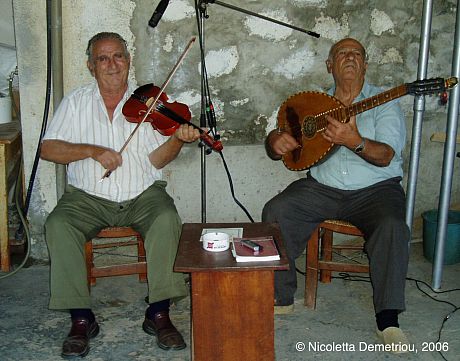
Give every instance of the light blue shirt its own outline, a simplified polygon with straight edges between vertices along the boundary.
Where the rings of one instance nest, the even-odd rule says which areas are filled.
[[[395,153],[391,163],[386,167],[379,167],[367,162],[348,148],[341,146],[324,162],[315,166],[310,169],[311,174],[319,183],[343,190],[354,190],[363,188],[394,177],[403,176],[402,163],[403,165],[402,152],[405,146],[406,136],[405,120],[398,100],[394,100],[357,115],[357,127],[362,137],[377,141],[391,146]],[[383,89],[370,85],[365,82],[360,94],[354,101],[357,102],[381,93]],[[333,87],[327,94],[333,95],[335,90]]]

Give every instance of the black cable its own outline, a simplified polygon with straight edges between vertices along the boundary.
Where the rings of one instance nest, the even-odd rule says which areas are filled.
[[[412,278],[407,277],[406,279],[409,280],[414,281],[416,285],[418,290],[433,300],[437,302],[448,304],[449,306],[453,307],[453,310],[445,316],[441,324],[440,328],[438,332],[438,337],[436,343],[440,341],[443,327],[445,323],[454,313],[460,309],[459,307],[449,301],[439,300],[435,298],[420,288],[419,283],[423,284],[430,289],[433,293],[437,294],[441,294],[456,291],[460,291],[458,288],[443,291],[439,291],[435,290],[429,285],[426,282]],[[438,352],[443,359],[447,361],[447,359],[439,349]]]
[[[460,307],[448,301],[436,299],[425,291],[420,288],[419,283],[423,284],[430,289],[433,293],[440,294],[452,292],[456,291],[460,291],[458,288],[442,291],[436,291],[429,285],[425,282],[411,277],[406,277],[406,280],[410,281],[414,281],[418,290],[433,300],[440,303],[444,303],[454,308],[444,317],[438,332],[438,337],[435,342],[436,343],[440,342],[441,338],[442,331],[447,320],[456,312],[460,309]],[[339,277],[332,277],[335,278],[339,278],[350,281],[370,282],[370,278],[365,276],[351,275],[347,273],[339,273]],[[440,350],[436,350],[444,360],[449,361]]]
[[[433,289],[430,285],[423,281],[410,277],[406,277],[406,280],[410,281],[414,281],[418,290],[433,300],[440,303],[444,303],[454,308],[444,317],[438,332],[438,337],[435,343],[440,342],[441,338],[442,331],[447,320],[456,312],[460,309],[460,307],[448,301],[436,299],[425,291],[420,288],[419,283],[423,284],[427,287],[434,293],[438,294],[442,294],[451,292],[460,291],[460,289],[458,288],[441,291],[437,291]],[[346,280],[344,281],[362,282],[366,282],[370,283],[370,277],[368,276],[350,275],[349,273],[341,272],[340,271],[339,276],[334,276],[331,278]],[[447,359],[440,350],[436,350],[444,360],[448,361]],[[296,266],[296,271],[305,276],[306,272],[301,271]]]
[[[247,210],[238,200],[235,195],[234,190],[232,178],[229,170],[222,152],[219,152],[220,155],[229,181],[229,184],[232,196],[235,202],[245,213],[251,222],[254,223],[254,219],[252,218],[250,214]]]
[[[337,279],[341,279],[349,281],[360,282],[365,282],[370,283],[370,277],[368,276],[350,275],[349,273],[341,272],[340,271],[339,276],[332,276],[332,278]]]
[[[199,35],[200,56],[201,62],[201,70],[202,74],[201,79],[201,92],[202,96],[201,103],[201,109],[200,126],[204,127],[208,126],[212,135],[217,140],[221,137],[217,132],[216,116],[210,93],[207,69],[206,64],[204,46],[204,40],[202,36],[204,31],[200,22],[200,19],[204,18],[208,18],[206,4],[206,2],[195,0],[195,7],[198,31]],[[200,11],[204,15],[200,16]]]
[[[201,105],[202,109],[200,122],[200,126],[204,127],[208,125],[215,139],[219,139],[219,136],[216,132],[216,118],[214,109],[210,94],[207,70],[206,65],[204,51],[204,40],[202,36],[203,32],[202,24],[200,23],[200,19],[204,18],[208,18],[207,12],[206,2],[195,0],[195,7],[198,31],[199,35],[200,52],[201,62],[202,77],[201,78],[201,91],[202,96]],[[200,16],[200,11],[204,15]]]
[[[195,0],[195,10],[197,23],[200,52],[200,59],[202,67],[202,71],[203,73],[204,55],[204,46],[202,36],[202,32],[200,20],[201,19],[199,7],[198,2],[198,0]],[[200,128],[201,127],[206,127],[205,102],[204,99],[205,99],[204,94],[205,90],[203,78],[204,78],[202,75],[201,80],[201,95],[202,93],[201,102]]]
[[[47,123],[50,105],[51,89],[51,72],[52,60],[51,53],[52,49],[51,38],[51,0],[47,0],[46,3],[47,38],[47,69],[46,94],[43,118],[42,124],[37,147],[27,190],[26,197],[23,208],[17,206],[18,211],[21,221],[19,226],[15,233],[15,240],[22,240],[25,232],[27,240],[27,247],[24,259],[18,267],[13,271],[1,277],[0,278],[1,279],[14,274],[24,266],[30,254],[31,243],[27,220],[27,215],[30,203],[34,183],[40,158],[41,145],[42,139],[46,130]],[[15,187],[19,187],[17,183]]]
[[[51,53],[52,49],[51,38],[51,0],[47,0],[47,4],[46,8],[47,12],[47,69],[46,92],[44,112],[43,116],[42,125],[40,133],[36,151],[35,156],[28,187],[27,192],[26,198],[24,206],[24,215],[27,216],[29,206],[35,178],[39,163],[42,139],[45,133],[48,119],[50,105],[51,91],[51,85],[52,77],[51,70],[52,64]]]
[[[445,303],[455,308],[457,307],[457,306],[447,301],[439,300],[433,297],[426,292],[420,288],[419,283],[423,284],[424,285],[430,289],[433,293],[439,294],[451,292],[456,291],[460,291],[460,289],[453,289],[442,291],[437,291],[435,290],[429,285],[426,282],[412,278],[408,277],[405,279],[412,281],[414,281],[418,289],[423,293],[433,300],[438,302]]]

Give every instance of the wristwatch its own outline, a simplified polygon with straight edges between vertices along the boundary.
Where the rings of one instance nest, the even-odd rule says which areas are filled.
[[[354,152],[357,154],[359,154],[363,152],[365,147],[365,138],[362,138],[362,139],[361,143],[354,148]]]

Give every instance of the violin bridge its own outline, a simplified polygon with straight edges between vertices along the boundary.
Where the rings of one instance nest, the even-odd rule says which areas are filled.
[[[148,109],[149,107],[150,109],[151,104],[153,103],[154,99],[153,97],[150,97],[145,103]]]

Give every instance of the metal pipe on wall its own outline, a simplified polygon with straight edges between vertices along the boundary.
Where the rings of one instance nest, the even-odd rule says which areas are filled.
[[[436,238],[436,242],[432,276],[432,287],[435,289],[440,289],[444,259],[446,238],[447,234],[448,218],[452,185],[452,180],[454,167],[459,106],[460,92],[459,86],[457,86],[450,92],[450,97],[448,111],[448,117],[446,129],[446,140],[444,148],[444,152],[442,173],[439,202],[438,211],[438,224]],[[460,4],[460,0],[457,0],[457,8],[452,65],[452,76],[460,78],[460,55],[459,51],[460,41],[460,13],[459,8]]]
[[[62,0],[51,0],[51,21],[52,61],[53,98],[53,109],[56,110],[63,96],[63,62],[62,39]],[[64,192],[66,183],[66,169],[64,165],[56,164],[56,186],[57,200],[61,197]]]
[[[412,228],[414,214],[416,189],[419,165],[421,143],[422,125],[423,117],[425,109],[425,96],[419,95],[414,98],[414,111],[409,168],[407,185],[406,212],[406,223],[411,231]],[[422,80],[426,78],[428,61],[431,30],[432,10],[432,0],[424,0],[423,7],[423,11],[421,27],[421,31],[418,66],[417,79]]]

